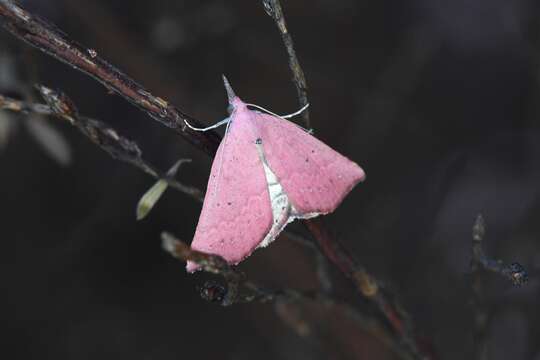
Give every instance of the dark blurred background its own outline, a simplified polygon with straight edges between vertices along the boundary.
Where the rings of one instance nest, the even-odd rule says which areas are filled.
[[[356,188],[338,210],[324,220],[368,270],[396,292],[414,320],[418,333],[431,341],[441,359],[471,358],[473,349],[473,321],[469,269],[472,225],[478,213],[484,214],[487,226],[485,249],[492,257],[522,263],[532,276],[528,284],[518,289],[497,275],[484,275],[490,319],[488,330],[488,359],[540,359],[539,284],[535,276],[540,266],[540,131],[539,127],[540,3],[530,0],[443,0],[380,1],[282,0],[284,10],[309,87],[312,123],[318,137],[365,168],[368,180]],[[10,358],[99,359],[395,359],[390,349],[344,315],[317,308],[315,304],[297,304],[292,308],[304,328],[283,322],[274,304],[250,304],[224,308],[201,301],[196,289],[208,276],[187,274],[181,264],[161,250],[159,234],[165,229],[190,242],[198,219],[200,204],[183,194],[170,189],[145,221],[135,221],[136,201],[155,182],[139,170],[113,160],[66,123],[0,112],[0,210],[1,240],[0,256],[2,352]],[[226,98],[220,76],[226,74],[240,97],[280,113],[291,113],[299,107],[279,32],[259,1],[190,0],[118,1],[102,0],[29,0],[20,2],[120,68],[155,93],[204,123],[212,124],[226,116]],[[39,101],[30,86],[37,82],[67,92],[83,114],[103,120],[140,145],[146,158],[165,170],[181,157],[194,160],[180,171],[180,181],[204,188],[212,160],[93,80],[21,43],[2,30],[0,34],[0,93],[21,94]],[[274,288],[310,289],[317,286],[312,253],[283,237],[266,249],[258,251],[240,266],[251,278]],[[337,296],[369,312],[339,273],[332,271]],[[290,228],[303,231],[302,225],[294,224]]]

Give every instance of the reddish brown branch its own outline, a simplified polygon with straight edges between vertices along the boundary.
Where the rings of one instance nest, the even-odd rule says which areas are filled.
[[[292,289],[280,290],[270,290],[251,281],[249,281],[245,275],[228,264],[226,260],[217,255],[204,253],[193,249],[188,245],[175,237],[169,233],[165,232],[161,234],[162,240],[162,247],[174,257],[185,262],[190,261],[196,263],[200,266],[200,270],[217,275],[222,276],[226,282],[226,288],[215,282],[206,282],[204,286],[200,288],[201,296],[205,299],[212,302],[218,302],[224,306],[228,306],[238,303],[261,302],[271,302],[279,300],[285,300],[290,301],[302,299],[309,299],[316,300],[320,295],[314,291],[300,292]]]
[[[292,37],[288,31],[280,0],[263,0],[263,5],[268,15],[273,18],[278,28],[288,55],[289,66],[293,75],[293,82],[296,88],[300,107],[303,107],[309,103],[307,89],[307,85],[304,73],[296,54]],[[308,129],[311,128],[309,113],[309,109],[306,109],[302,114],[305,124]]]
[[[185,262],[190,261],[196,262],[203,271],[222,276],[226,283],[226,287],[214,281],[207,281],[200,289],[201,297],[208,301],[218,303],[223,306],[228,306],[239,303],[261,302],[263,303],[272,302],[276,303],[283,302],[287,303],[291,302],[308,301],[316,302],[329,309],[339,309],[348,313],[366,331],[382,341],[403,359],[410,359],[411,355],[396,342],[391,333],[387,330],[378,317],[366,316],[353,307],[347,304],[328,296],[324,293],[320,293],[312,291],[299,291],[291,289],[270,290],[247,279],[247,277],[233,268],[220,256],[199,252],[192,249],[186,244],[169,233],[163,232],[162,237],[162,247],[173,256]]]
[[[212,132],[195,132],[186,127],[184,121],[186,120],[195,126],[201,126],[200,122],[188,116],[166,101],[152,94],[135,81],[99,56],[95,50],[84,47],[70,39],[53,25],[35,16],[9,0],[0,0],[0,20],[3,27],[15,36],[33,46],[76,69],[89,75],[102,84],[109,90],[118,94],[145,112],[153,118],[168,127],[173,129],[185,139],[202,150],[211,155],[215,153],[220,140],[219,136]]]
[[[361,294],[375,304],[388,322],[393,332],[414,358],[428,359],[434,357],[424,351],[415,337],[411,320],[400,305],[388,295],[374,277],[369,274],[358,262],[354,260],[346,249],[339,243],[335,237],[331,236],[323,225],[320,219],[305,220],[306,226],[314,236],[321,250],[330,261],[346,276],[350,279]],[[268,15],[273,18],[279,30],[288,55],[289,63],[301,107],[308,103],[307,85],[303,70],[296,55],[292,38],[288,30],[280,0],[261,0]],[[304,119],[308,129],[310,126],[309,113],[305,111]]]
[[[322,251],[335,266],[339,268],[342,273],[351,280],[358,292],[375,305],[382,314],[396,337],[407,349],[410,354],[417,359],[435,359],[434,355],[427,351],[414,333],[412,321],[401,305],[394,299],[374,277],[367,272],[363,266],[359,264],[339,242],[331,236],[323,225],[320,219],[312,219],[304,222],[315,238]]]

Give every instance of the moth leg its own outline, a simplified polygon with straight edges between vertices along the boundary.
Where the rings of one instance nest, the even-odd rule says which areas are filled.
[[[279,118],[286,119],[293,117],[300,114],[307,109],[310,105],[309,103],[307,104],[299,110],[291,114],[281,116],[274,113],[258,105],[249,103],[248,102],[247,106],[250,106],[256,108],[265,112],[271,115],[275,116]]]

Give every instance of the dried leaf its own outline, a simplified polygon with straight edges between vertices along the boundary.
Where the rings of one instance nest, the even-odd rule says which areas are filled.
[[[71,149],[69,144],[63,135],[48,122],[37,116],[28,116],[25,123],[29,133],[44,150],[49,156],[62,166],[68,166],[71,162]]]
[[[168,183],[166,179],[160,179],[142,196],[138,203],[136,211],[136,216],[137,220],[141,220],[146,217],[153,208],[168,187]],[[173,178],[182,164],[191,160],[187,159],[180,159],[170,168],[166,175],[167,178]]]
[[[141,198],[137,206],[136,216],[137,220],[141,220],[147,216],[167,188],[168,184],[166,180],[161,179],[156,182]]]

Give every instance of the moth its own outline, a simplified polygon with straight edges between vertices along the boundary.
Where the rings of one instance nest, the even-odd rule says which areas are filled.
[[[365,179],[365,174],[361,167],[314,137],[304,129],[286,119],[300,112],[285,116],[279,116],[267,111],[263,112],[249,109],[253,107],[263,110],[260,106],[245,103],[235,95],[225,76],[224,81],[228,95],[230,116],[213,126],[201,130],[185,123],[194,130],[205,131],[227,124],[225,135],[220,144],[213,162],[202,209],[191,247],[196,250],[221,256],[230,264],[237,264],[248,256],[256,249],[271,244],[287,224],[297,219],[307,219],[333,212],[357,183]],[[187,269],[191,273],[199,268],[194,262],[188,262]]]

